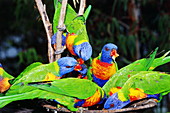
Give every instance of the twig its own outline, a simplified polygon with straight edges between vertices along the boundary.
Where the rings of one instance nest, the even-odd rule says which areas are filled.
[[[84,14],[84,10],[86,6],[86,0],[81,0],[80,3],[80,5],[78,15],[83,15]]]
[[[151,108],[156,106],[158,104],[152,99],[147,99],[145,100],[144,100],[137,102],[133,104],[128,108],[125,108],[113,110],[84,110],[83,113],[113,113],[117,112],[115,113],[122,112],[135,111],[145,109]],[[69,109],[63,108],[57,108],[53,106],[49,105],[43,105],[43,107],[56,111],[60,111],[65,113],[72,112],[68,110]],[[78,111],[74,113],[79,113],[83,111]]]
[[[63,28],[64,26],[64,22],[66,11],[67,4],[68,0],[62,0],[62,5],[60,13],[59,23],[58,24],[58,28]],[[60,51],[62,48],[62,33],[64,32],[58,29],[57,33],[57,37],[55,38],[57,38],[56,47],[56,51]],[[55,58],[56,58],[56,60],[60,58],[61,58],[61,54],[57,54]]]
[[[54,53],[53,48],[52,49],[51,42],[52,30],[52,26],[49,20],[48,16],[46,12],[46,9],[45,4],[44,6],[41,0],[35,0],[36,4],[42,19],[45,29],[47,35],[48,45],[48,56],[49,62],[53,62],[54,60],[54,55],[53,57]]]

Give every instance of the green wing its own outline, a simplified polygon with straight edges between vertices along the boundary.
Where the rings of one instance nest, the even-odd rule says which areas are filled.
[[[89,80],[84,79],[70,78],[65,78],[67,79],[62,79],[56,80],[50,83],[50,85],[48,84],[34,84],[30,85],[47,91],[48,91],[59,94],[72,97],[76,97],[80,99],[85,99],[93,95],[96,91],[98,88],[100,91],[100,87],[99,87],[94,83]]]
[[[12,83],[13,84],[18,80],[22,78],[24,74],[28,72],[34,68],[43,64],[40,62],[36,62],[30,65],[25,69],[24,70],[24,71],[19,74],[21,75],[17,75],[19,76],[13,80]]]
[[[83,15],[85,19],[86,21],[88,17],[92,7],[90,4]]]
[[[34,90],[27,92],[19,94],[10,95],[6,96],[1,96],[0,99],[0,108],[1,108],[10,103],[14,101],[16,101],[28,99],[32,99],[36,98],[43,99],[54,99],[61,104],[68,107],[68,109],[72,110],[70,111],[75,111],[79,109],[75,108],[74,107],[74,98],[66,96],[61,95],[54,93],[41,90],[37,89],[35,90]]]
[[[131,88],[139,88],[144,90],[144,93],[149,94],[159,94],[164,95],[170,92],[170,75],[165,73],[150,71],[141,71],[139,72],[132,77],[131,76],[128,80],[124,85],[120,91],[121,92],[123,93],[125,97],[128,97],[130,87]]]
[[[138,60],[122,68],[115,73],[103,87],[102,89],[106,92],[106,95],[108,95],[110,91],[111,88],[119,86],[120,87],[122,87],[124,84],[129,78],[129,77],[134,75],[134,73],[133,75],[134,71],[144,71],[148,70],[152,63],[155,57],[156,53],[158,49],[157,47],[154,52],[151,54],[149,58],[146,58]]]
[[[24,82],[24,83],[33,82],[41,81],[45,80],[46,76],[50,73],[52,75],[53,75],[57,76],[59,72],[59,68],[57,71],[56,68],[54,65],[55,62],[52,63],[46,64],[45,64],[37,66],[27,71],[25,71],[19,79],[17,79],[13,85],[17,85],[16,84]]]
[[[166,52],[162,57],[154,59],[153,63],[151,65],[149,69],[151,71],[151,70],[154,70],[154,69],[159,66],[167,63],[170,62],[170,56],[167,56],[170,53],[170,51]],[[167,57],[166,57],[167,56]]]

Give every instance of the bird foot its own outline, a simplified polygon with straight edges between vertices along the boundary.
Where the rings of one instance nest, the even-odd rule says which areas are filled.
[[[63,53],[66,48],[66,46],[61,46],[63,47],[59,50],[56,50],[55,53],[57,55]]]
[[[57,29],[60,31],[65,31],[66,30],[66,26],[65,25],[62,27],[58,27],[57,25]]]
[[[150,103],[150,102],[155,104],[156,106],[157,104],[156,100],[158,99],[150,99],[146,101],[142,104],[146,104]]]

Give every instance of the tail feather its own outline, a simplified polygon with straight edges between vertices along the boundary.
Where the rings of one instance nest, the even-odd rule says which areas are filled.
[[[155,69],[157,67],[167,63],[170,62],[170,56],[166,56],[170,53],[170,51],[169,51],[165,53],[162,57],[154,59],[154,60],[149,69],[150,71]]]
[[[1,96],[0,99],[0,108],[2,108],[6,105],[14,101],[22,100],[29,99],[33,99],[37,97],[36,95],[38,95],[34,93],[36,92],[31,92],[33,91],[29,92],[28,92],[20,94],[13,95],[7,96]]]

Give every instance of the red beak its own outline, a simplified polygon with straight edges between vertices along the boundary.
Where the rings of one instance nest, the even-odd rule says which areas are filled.
[[[114,49],[110,52],[112,53],[109,55],[115,58],[119,56],[120,55],[116,52],[118,51]]]
[[[74,68],[75,71],[79,71],[82,70],[82,66],[81,68],[80,64],[77,64]]]
[[[83,64],[84,64],[84,60],[82,58],[78,58],[77,61],[80,65]]]

